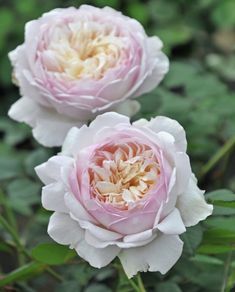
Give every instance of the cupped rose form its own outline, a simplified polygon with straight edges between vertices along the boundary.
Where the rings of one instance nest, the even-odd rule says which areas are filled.
[[[62,145],[67,132],[73,126],[79,127],[101,113],[112,110],[131,116],[139,110],[139,103],[132,99],[151,90],[158,85],[168,70],[169,63],[167,58],[161,51],[162,43],[158,37],[148,37],[140,23],[108,7],[101,9],[86,5],[82,5],[79,9],[72,7],[64,9],[56,9],[44,14],[39,19],[28,22],[25,27],[25,42],[9,54],[13,69],[13,79],[19,86],[22,97],[12,106],[9,112],[10,117],[18,121],[22,121],[30,125],[33,129],[33,135],[40,143],[46,146],[57,146]]]
[[[79,129],[75,127],[71,129],[67,136],[61,152],[36,168],[36,172],[45,185],[42,191],[42,203],[45,208],[54,212],[49,221],[48,230],[49,235],[58,243],[68,245],[77,251],[78,255],[95,267],[100,268],[109,264],[118,255],[128,277],[132,277],[139,271],[160,271],[163,275],[176,263],[182,252],[183,243],[178,235],[186,231],[185,227],[192,226],[212,213],[212,206],[206,203],[202,192],[197,186],[197,181],[190,168],[190,162],[186,152],[186,143],[185,132],[177,121],[164,117],[156,117],[150,121],[140,120],[131,125],[127,117],[116,113],[106,113],[99,116],[88,126],[84,125]]]

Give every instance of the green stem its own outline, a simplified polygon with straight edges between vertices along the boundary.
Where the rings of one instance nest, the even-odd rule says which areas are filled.
[[[135,282],[131,279],[128,278],[128,280],[133,289],[137,292],[140,292],[138,287]]]
[[[19,237],[15,217],[8,203],[2,190],[0,188],[0,205],[1,203],[4,207],[4,209],[6,216],[6,218],[9,220],[6,220],[2,217],[3,220],[1,222],[5,227],[11,235],[13,239],[16,244],[18,251],[18,261],[20,266],[24,265],[25,261],[24,254],[23,256],[22,249],[22,245],[19,239]]]
[[[201,179],[219,162],[235,145],[235,136],[233,137],[231,137],[212,157],[202,168],[199,177]]]
[[[135,282],[135,281],[129,278],[128,277],[124,270],[122,265],[118,263],[116,263],[112,265],[118,270],[118,271],[120,275],[121,278],[123,276],[121,276],[123,272],[128,281],[131,286],[132,286],[133,290],[133,291],[140,292],[138,286]]]
[[[146,292],[146,290],[143,283],[140,273],[137,274],[137,279],[139,290],[139,292]]]
[[[19,254],[22,256],[23,255],[29,258],[30,259],[32,259],[30,255],[23,245],[19,239],[17,232],[15,231],[13,227],[11,227],[5,219],[0,214],[0,224],[8,231],[15,243]],[[60,281],[63,281],[63,278],[51,268],[50,267],[46,267],[45,270],[56,279]],[[20,256],[19,258],[21,259]]]
[[[225,292],[227,287],[228,278],[230,266],[232,258],[232,252],[229,252],[227,258],[226,263],[225,261],[224,273],[223,280],[221,288],[221,292]]]
[[[13,227],[12,228],[10,224],[8,224],[8,222],[2,217],[4,216],[0,215],[0,224],[8,231],[15,243],[17,247],[21,252],[23,246],[19,239],[18,235]]]
[[[16,230],[17,230],[17,226],[15,218],[11,209],[9,206],[9,205],[2,190],[0,188],[0,205],[1,203],[4,207],[5,213],[6,211],[6,216],[8,220],[9,221],[11,226]]]
[[[56,272],[56,271],[49,267],[46,268],[47,273],[48,273],[53,277],[60,282],[63,282],[64,280],[64,278]]]

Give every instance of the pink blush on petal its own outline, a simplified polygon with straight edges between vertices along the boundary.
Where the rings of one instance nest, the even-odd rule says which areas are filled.
[[[130,234],[143,231],[147,228],[152,228],[155,220],[156,214],[161,205],[167,198],[167,185],[169,178],[165,178],[165,172],[167,164],[163,164],[162,157],[157,148],[152,149],[149,145],[142,144],[137,140],[128,138],[124,136],[115,139],[120,142],[116,143],[106,139],[101,146],[96,144],[84,149],[78,154],[77,161],[77,169],[71,173],[70,180],[70,186],[74,195],[87,211],[91,215],[103,226],[108,229],[123,234]]]

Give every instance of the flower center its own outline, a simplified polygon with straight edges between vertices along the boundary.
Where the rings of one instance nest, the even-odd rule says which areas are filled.
[[[92,164],[89,170],[93,196],[103,203],[109,203],[119,208],[126,210],[134,203],[144,198],[153,185],[157,184],[160,174],[160,166],[150,147],[133,142],[123,144],[106,146],[97,151]]]
[[[43,54],[49,56],[53,59],[53,62],[44,61],[44,65],[47,70],[61,73],[65,73],[65,75],[71,79],[89,78],[98,79],[102,78],[107,70],[116,66],[119,61],[122,54],[125,54],[123,37],[117,34],[114,28],[107,24],[100,24],[93,21],[87,22],[77,21],[71,22],[66,25],[55,27]]]

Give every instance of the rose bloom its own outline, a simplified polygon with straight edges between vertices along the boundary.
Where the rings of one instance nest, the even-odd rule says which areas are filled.
[[[149,121],[143,119],[135,122],[131,125],[128,117],[115,113],[106,113],[99,116],[88,126],[84,125],[79,129],[75,127],[71,129],[67,136],[61,152],[36,168],[36,172],[45,185],[42,191],[42,203],[45,208],[54,212],[49,221],[48,230],[49,235],[58,243],[68,245],[93,266],[99,268],[107,265],[118,255],[128,277],[132,277],[139,271],[159,271],[163,274],[167,272],[179,258],[182,252],[183,243],[178,235],[186,231],[185,227],[194,225],[212,213],[212,205],[208,205],[204,199],[203,192],[197,186],[197,181],[191,170],[189,158],[186,153],[186,141],[184,129],[174,120],[164,117],[157,117]]]
[[[11,107],[9,114],[11,118],[29,124],[33,129],[33,135],[40,143],[46,146],[58,146],[62,144],[69,129],[73,126],[79,127],[91,120],[97,115],[110,110],[120,112],[129,116],[135,114],[139,108],[139,103],[131,99],[149,91],[157,86],[168,70],[169,63],[167,58],[161,51],[162,43],[158,37],[148,37],[140,23],[108,7],[101,9],[86,5],[82,5],[79,9],[72,7],[64,9],[56,9],[44,14],[39,19],[28,22],[25,28],[25,42],[9,54],[13,69],[13,79],[19,86],[22,97]]]

